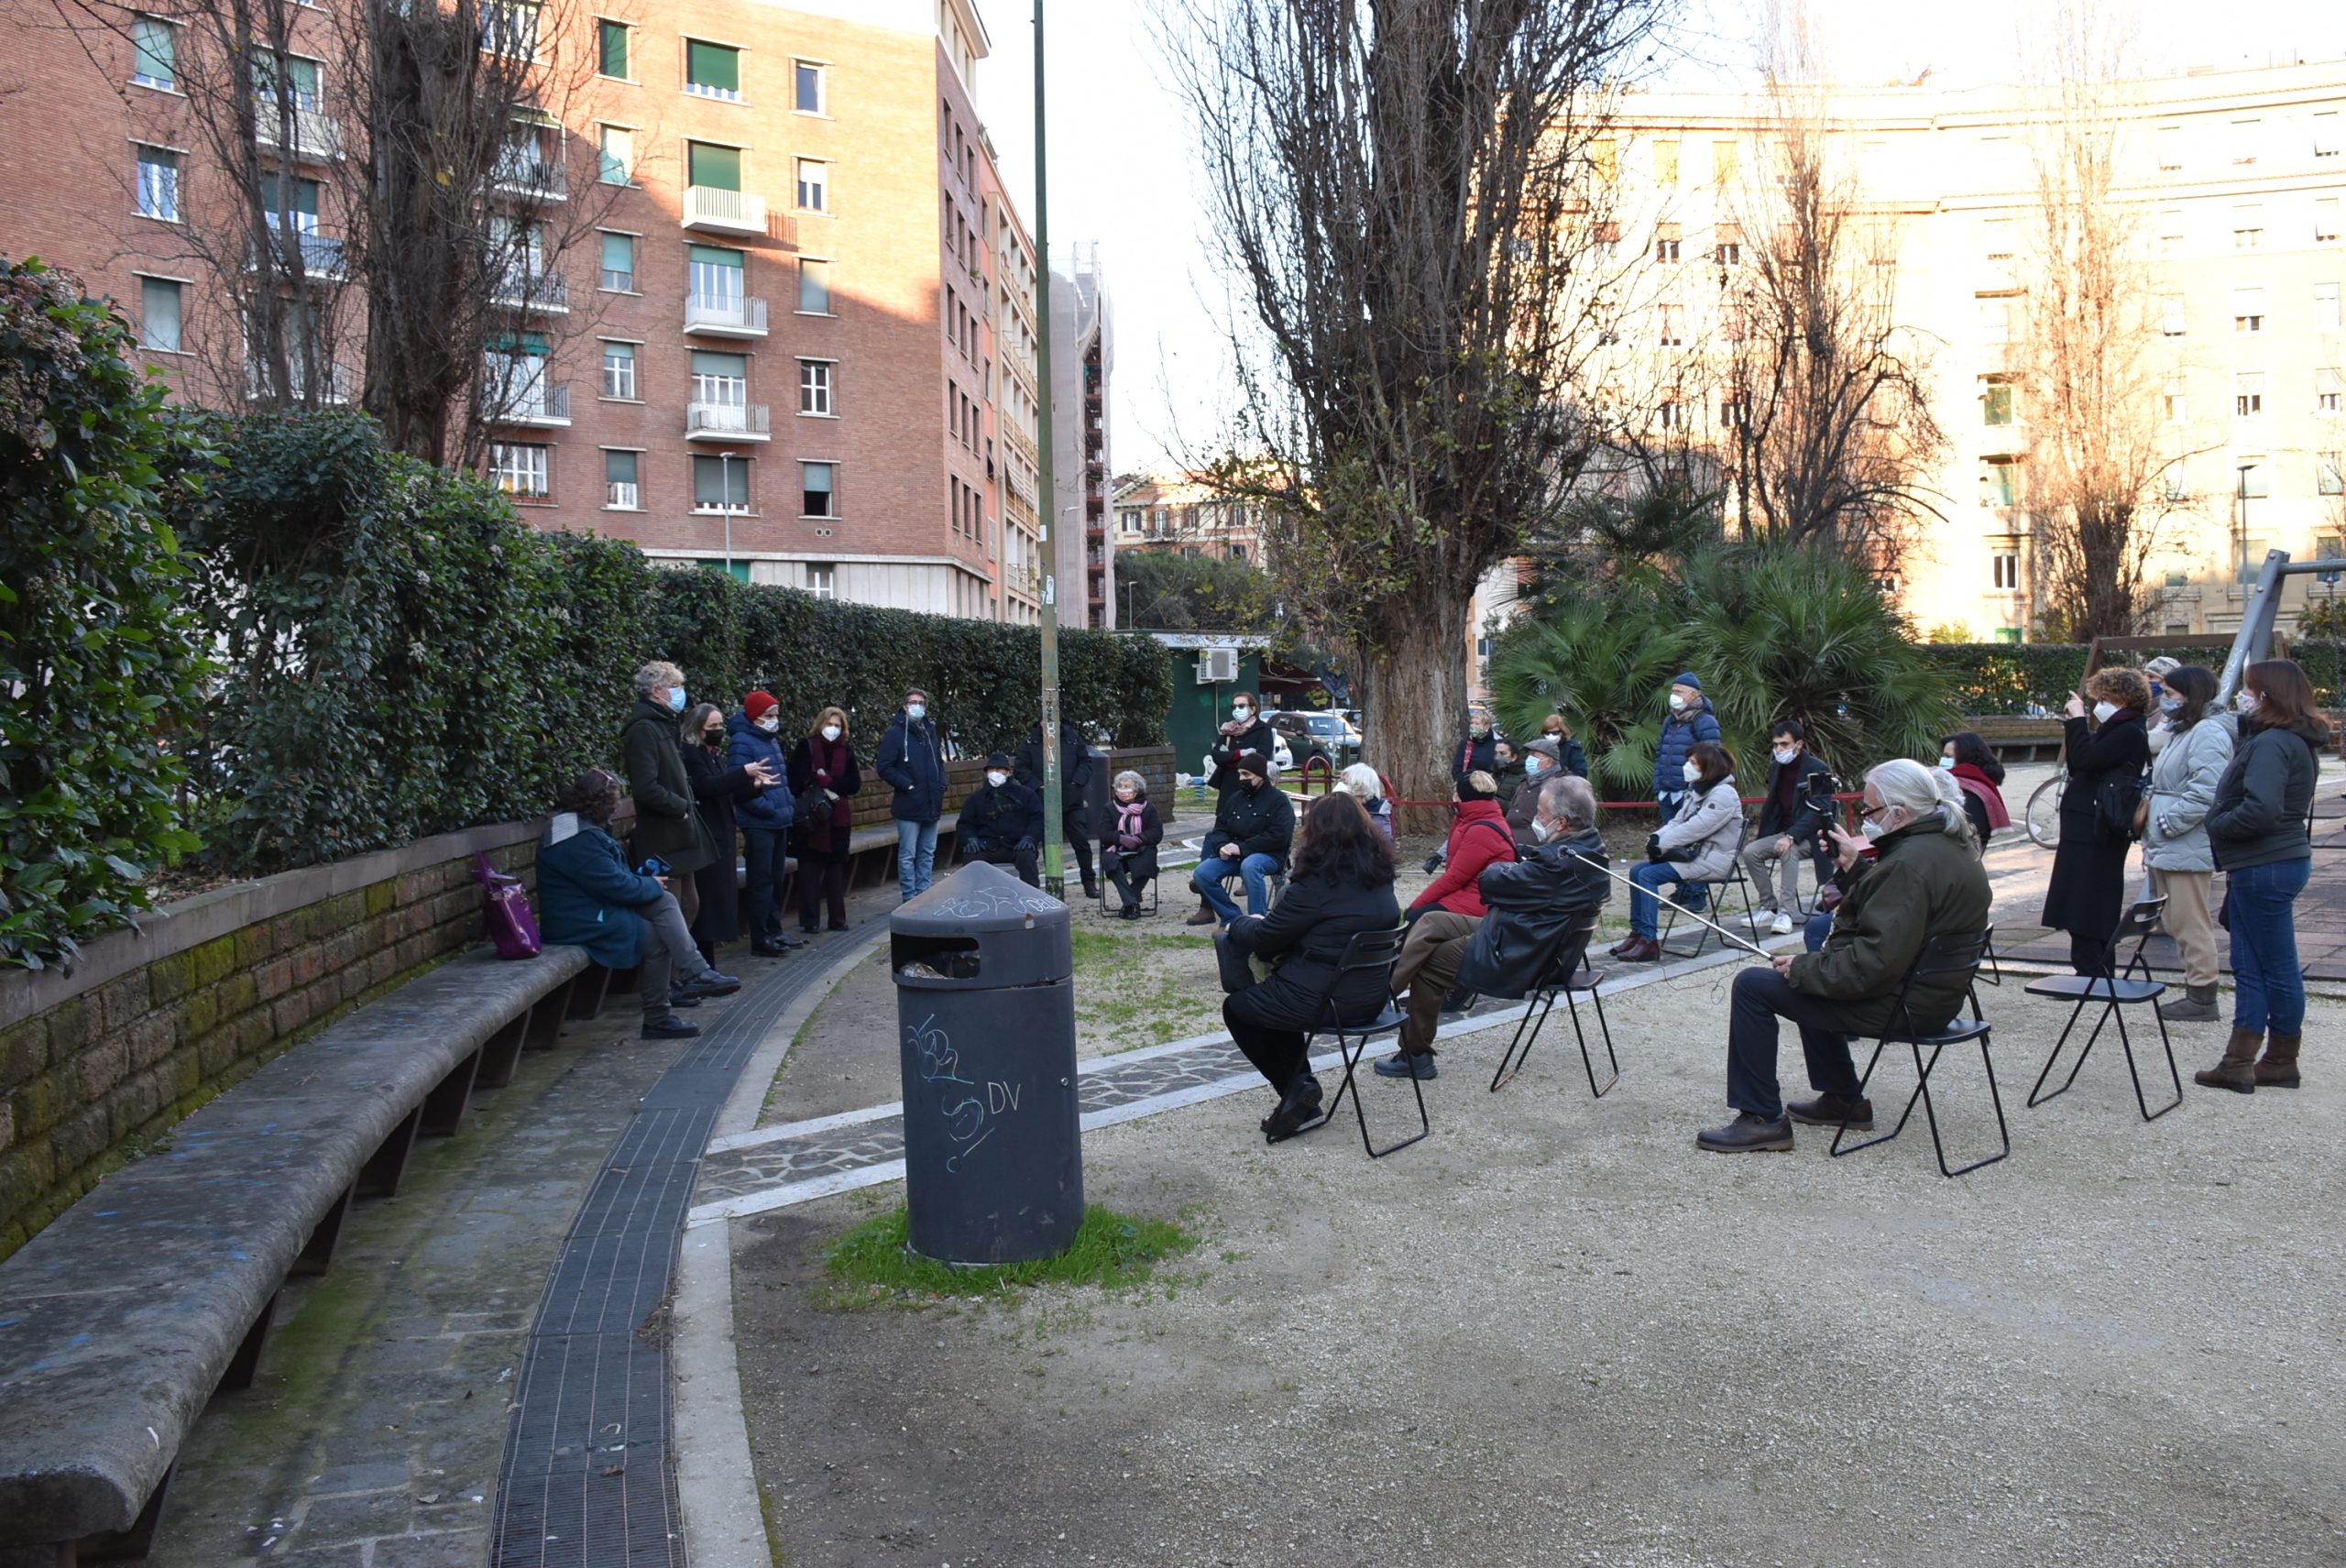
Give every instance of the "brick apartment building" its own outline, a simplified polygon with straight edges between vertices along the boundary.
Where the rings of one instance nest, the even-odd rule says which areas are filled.
[[[1152,473],[1124,477],[1114,489],[1115,549],[1122,552],[1157,552],[1233,560],[1265,566],[1264,514],[1259,507],[1225,499],[1193,476]]]
[[[970,0],[598,1],[561,9],[484,4],[484,33],[531,39],[549,85],[534,123],[516,122],[512,180],[567,240],[516,295],[510,331],[491,340],[489,472],[540,526],[631,538],[655,557],[859,602],[972,617],[1034,620],[1039,600],[1036,258],[972,104],[971,82],[991,45]],[[0,251],[67,266],[137,324],[150,361],[190,399],[233,401],[238,383],[197,351],[231,336],[217,283],[188,242],[213,174],[174,61],[196,42],[166,16],[78,35],[15,9],[0,24],[13,68],[1,100]],[[336,179],[345,179],[330,8],[303,7],[289,53],[302,107],[293,149],[261,146],[264,165],[295,175],[303,258],[327,284],[334,279]],[[344,332],[327,398],[353,396],[358,332]]]

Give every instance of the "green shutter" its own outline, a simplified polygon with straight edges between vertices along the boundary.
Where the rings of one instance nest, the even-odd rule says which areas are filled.
[[[532,356],[545,356],[551,353],[550,340],[541,333],[501,333],[491,334],[485,343],[488,350],[495,353]]]
[[[157,18],[138,17],[134,24],[135,74],[142,80],[169,85],[175,82],[174,62],[174,38],[171,25]]]
[[[690,141],[688,145],[688,184],[696,187],[739,192],[741,188],[740,150],[737,148]]]
[[[602,236],[601,267],[604,270],[630,274],[634,272],[634,236],[607,233]]]
[[[690,85],[739,94],[740,90],[739,49],[696,40],[687,40],[687,79]]]
[[[625,79],[629,77],[629,28],[624,23],[602,19],[598,23],[599,71],[604,76]]]
[[[746,378],[746,356],[695,351],[691,356],[691,372],[696,376],[710,376],[739,379]]]
[[[739,269],[745,267],[745,251],[695,244],[688,247],[688,258],[689,262]]]
[[[638,477],[638,455],[635,452],[607,451],[605,455],[606,478],[608,483],[636,483]]]

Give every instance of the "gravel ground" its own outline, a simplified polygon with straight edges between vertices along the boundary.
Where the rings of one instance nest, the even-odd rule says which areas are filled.
[[[2062,1014],[2008,987],[1987,993],[2017,1146],[2012,1159],[1952,1182],[1937,1176],[1924,1130],[1842,1161],[1807,1129],[1792,1156],[1712,1157],[1693,1148],[1694,1132],[1721,1120],[1726,970],[1623,995],[1609,1006],[1626,1076],[1593,1103],[1564,1032],[1545,1037],[1529,1072],[1496,1096],[1484,1091],[1500,1033],[1446,1045],[1431,1140],[1372,1164],[1344,1125],[1269,1149],[1255,1130],[1267,1091],[1102,1130],[1087,1139],[1089,1197],[1127,1211],[1186,1218],[1201,1245],[1169,1278],[1145,1291],[1036,1291],[1008,1306],[834,1311],[809,1299],[828,1238],[901,1191],[893,1186],[737,1224],[737,1324],[743,1387],[780,1563],[954,1564],[2092,1564],[2346,1563],[2346,1387],[2334,1316],[2346,1279],[2337,1226],[2346,1183],[2333,1133],[2346,1101],[2333,1058],[2346,1006],[2316,1003],[2311,1089],[2238,1097],[2187,1085],[2221,1031],[2176,1027],[2189,1099],[2159,1123],[2141,1124],[2117,1053],[2099,1048],[2071,1095],[2034,1112],[2020,1105]],[[1949,1058],[1942,1081],[1946,1130],[1958,1152],[1993,1139],[1976,1058]],[[1394,1128],[1407,1088],[1377,1081],[1370,1113]]]

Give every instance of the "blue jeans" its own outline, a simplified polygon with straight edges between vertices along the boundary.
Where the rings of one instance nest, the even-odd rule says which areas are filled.
[[[2309,858],[2260,865],[2229,873],[2230,945],[2236,988],[2233,1023],[2236,1027],[2294,1036],[2301,1032],[2306,1007],[2302,970],[2294,934],[2293,903],[2308,883]]]
[[[1820,910],[1810,914],[1805,923],[1803,938],[1806,950],[1812,952],[1821,950],[1832,927],[1835,912]]]
[[[899,845],[898,861],[901,896],[904,901],[909,901],[930,887],[938,828],[938,821],[916,822],[899,819],[896,823]]]
[[[1228,859],[1218,854],[1202,860],[1192,874],[1192,885],[1224,925],[1238,918],[1241,912],[1225,889],[1227,881],[1234,875],[1243,878],[1247,902],[1247,913],[1260,916],[1268,910],[1266,879],[1280,869],[1280,861],[1270,854],[1258,853]]]
[[[782,925],[779,905],[780,888],[787,874],[787,830],[744,827],[742,832],[747,885],[751,909],[751,927],[753,938],[764,938],[781,934]]]
[[[1689,884],[1683,875],[1684,866],[1673,861],[1649,862],[1635,865],[1628,875],[1635,885],[1630,897],[1630,922],[1633,934],[1651,940],[1658,935],[1659,907],[1653,891],[1664,886],[1692,887],[1695,890],[1674,900],[1689,910],[1701,911],[1707,905],[1704,884]]]

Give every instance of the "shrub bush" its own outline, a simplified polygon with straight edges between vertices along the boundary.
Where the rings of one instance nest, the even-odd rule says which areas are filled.
[[[2034,707],[2056,713],[2082,678],[2088,643],[1970,643],[1927,645],[1921,652],[1951,684],[1954,701],[1961,713],[1968,715],[2021,715]],[[2229,639],[2213,641],[2183,638],[2156,652],[2220,672],[2231,647]],[[2105,664],[2140,664],[2155,654],[2114,650],[2104,656]]]
[[[168,473],[199,468],[209,457],[194,431],[166,410],[160,388],[141,378],[125,324],[104,305],[84,300],[68,277],[32,262],[0,264],[0,688],[8,697],[0,707],[0,966],[38,968],[74,958],[81,939],[121,923],[146,902],[143,883],[159,864],[194,846],[177,820],[181,760],[162,738],[161,717],[192,705],[203,670],[197,630],[178,598],[186,565],[164,516]]]

